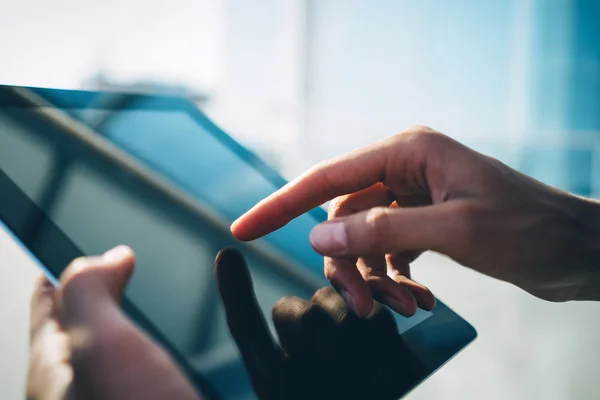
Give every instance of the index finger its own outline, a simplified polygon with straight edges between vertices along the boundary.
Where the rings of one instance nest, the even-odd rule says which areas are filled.
[[[260,202],[232,224],[231,231],[237,239],[245,241],[254,240],[282,227],[295,218],[307,212],[336,197],[364,189],[384,180],[385,176],[385,167],[389,158],[390,148],[388,138],[331,160],[319,164]]]

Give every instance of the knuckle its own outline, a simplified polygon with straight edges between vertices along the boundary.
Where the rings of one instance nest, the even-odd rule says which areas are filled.
[[[331,283],[335,283],[339,279],[341,270],[335,264],[331,258],[327,257],[326,256],[325,261],[324,274],[327,280],[331,282]]]
[[[405,131],[408,132],[419,134],[437,134],[439,133],[430,127],[425,125],[414,125],[412,126]]]
[[[272,317],[275,323],[284,323],[288,324],[291,323],[295,324],[299,321],[306,317],[307,313],[311,312],[312,303],[307,302],[295,296],[286,296],[277,301],[272,310]]]
[[[273,317],[286,313],[289,307],[288,306],[293,300],[293,296],[285,296],[281,298],[273,305],[272,312]]]
[[[332,287],[326,286],[327,287],[323,287],[316,291],[312,297],[312,300],[315,301],[323,300],[327,299],[336,295],[337,293]]]
[[[369,275],[365,275],[363,278],[366,283],[370,288],[372,293],[375,295],[380,293],[384,293],[386,291],[385,284],[388,279],[385,273],[378,273]]]
[[[396,135],[396,140],[400,140],[404,143],[414,147],[416,150],[423,149],[429,149],[447,145],[450,139],[445,135],[429,127],[420,125],[411,127]]]
[[[348,196],[339,196],[334,199],[329,203],[328,210],[328,214],[330,218],[334,218],[341,215],[345,214],[346,210],[345,201],[347,197]]]
[[[366,283],[374,290],[377,291],[383,284],[385,280],[384,277],[386,276],[384,272],[370,272],[366,274],[365,274],[363,278]]]

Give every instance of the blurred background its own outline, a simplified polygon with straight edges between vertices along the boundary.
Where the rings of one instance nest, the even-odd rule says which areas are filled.
[[[549,184],[589,197],[600,197],[600,3],[594,0],[456,0],[452,1],[346,0],[169,0],[108,0],[6,1],[0,1],[0,83],[45,87],[160,92],[185,96],[194,100],[219,126],[258,153],[289,180],[314,163],[382,138],[415,124],[426,124]],[[591,399],[600,397],[597,373],[600,362],[600,305],[589,303],[550,304],[536,299],[507,284],[478,275],[436,255],[426,255],[415,264],[414,275],[480,331],[478,340],[407,397],[411,399]],[[0,355],[0,390],[4,399],[22,398],[27,361],[28,300],[36,270],[30,260],[5,234],[0,232],[0,277],[7,283],[0,293]]]

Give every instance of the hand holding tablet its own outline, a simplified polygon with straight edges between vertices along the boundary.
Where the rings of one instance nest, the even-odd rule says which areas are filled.
[[[39,277],[31,302],[31,332],[29,373],[27,381],[27,400],[131,399],[160,400],[165,399],[198,400],[198,395],[166,351],[158,345],[140,329],[124,314],[119,305],[134,268],[135,259],[131,249],[121,246],[115,248],[100,256],[78,258],[71,263],[62,276],[60,287],[54,287],[44,275]]]
[[[272,310],[281,348],[272,337],[256,299],[249,271],[243,255],[236,250],[228,249],[217,255],[216,274],[230,329],[240,351],[256,392],[260,400],[301,399],[369,398],[375,400],[394,400],[407,391],[414,380],[422,379],[428,370],[403,342],[390,311],[378,305],[367,319],[360,319],[351,312],[333,288],[324,288],[316,292],[311,301],[293,297],[282,298]],[[29,399],[151,399],[199,399],[198,395],[165,351],[122,313],[119,303],[134,269],[134,255],[128,247],[118,247],[100,256],[79,258],[73,261],[62,276],[60,288],[55,288],[44,276],[40,279],[32,298],[31,357],[27,389]]]

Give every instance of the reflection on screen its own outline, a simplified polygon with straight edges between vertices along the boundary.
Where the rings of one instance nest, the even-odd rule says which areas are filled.
[[[229,223],[255,203],[278,188],[184,111],[149,110],[142,100],[120,110],[66,110],[72,115],[182,189],[221,217],[221,224],[215,224],[178,207],[163,196],[56,126],[27,109],[5,109],[0,112],[0,168],[87,254],[98,254],[115,245],[124,243],[133,247],[139,261],[127,295],[197,370],[202,372],[225,398],[238,399],[253,398],[252,392],[227,330],[212,271],[213,260],[220,248],[238,245],[228,231]],[[275,302],[282,296],[293,295],[310,298],[315,288],[293,274],[287,272],[262,255],[247,248],[246,252],[260,303],[267,316]],[[307,236],[317,221],[310,215],[304,215],[264,240],[322,279],[322,258],[311,249]],[[429,313],[422,312],[410,319],[398,317],[401,330],[406,330],[428,317]]]

